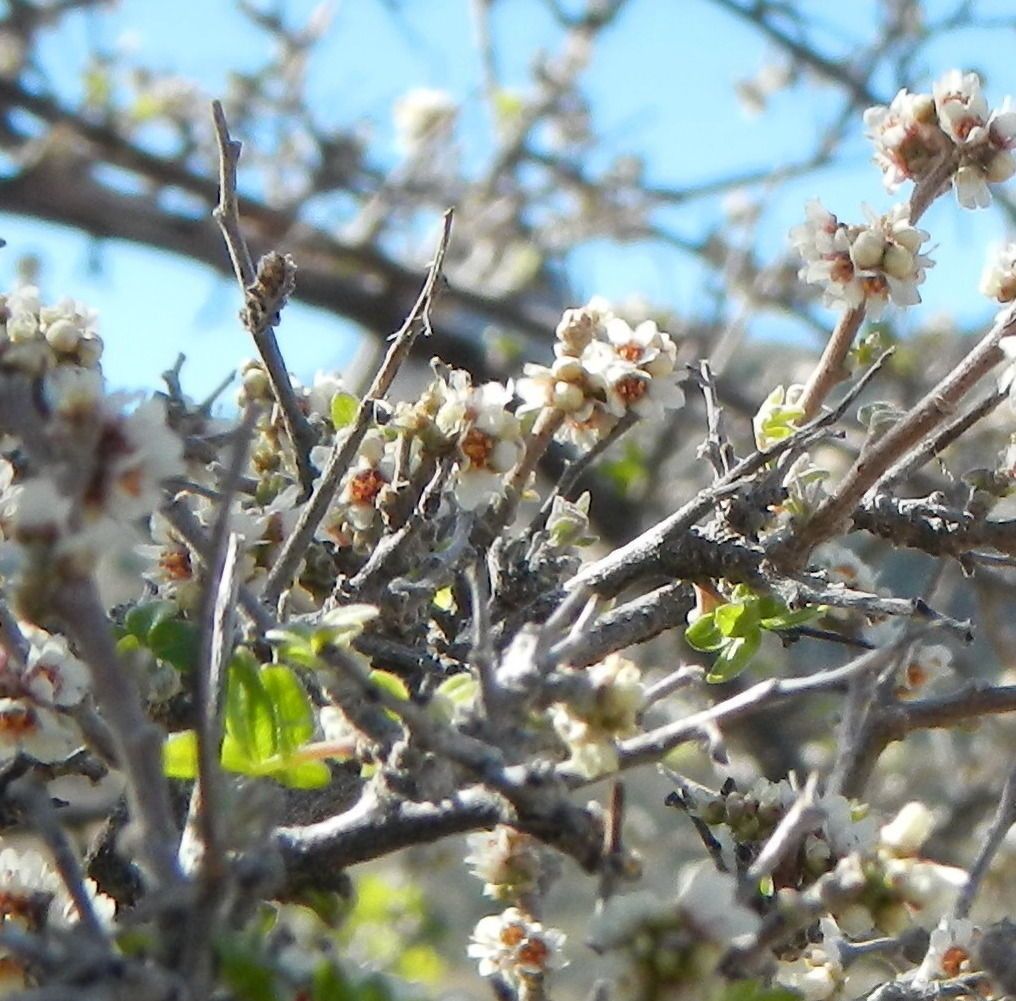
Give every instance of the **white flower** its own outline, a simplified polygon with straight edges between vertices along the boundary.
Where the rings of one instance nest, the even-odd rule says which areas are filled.
[[[893,191],[905,180],[920,180],[950,146],[948,138],[939,127],[934,98],[928,94],[913,94],[902,88],[889,105],[870,108],[864,114],[866,133],[875,146],[875,160],[882,170],[884,182],[888,190]]]
[[[991,253],[983,271],[979,287],[980,292],[1002,304],[1006,304],[1016,299],[1016,242],[995,247]]]
[[[986,125],[989,113],[988,104],[982,93],[980,79],[976,73],[963,73],[955,68],[942,76],[933,86],[934,101],[940,125],[945,133],[956,143],[976,142]]]
[[[891,822],[881,828],[879,839],[880,845],[898,856],[914,856],[930,835],[934,825],[934,819],[929,809],[922,803],[915,801],[905,804]]]
[[[382,489],[391,482],[394,474],[394,461],[392,450],[387,447],[384,437],[379,431],[371,430],[365,435],[358,449],[356,463],[344,478],[338,498],[343,516],[357,531],[365,531],[373,526],[378,514],[378,502]]]
[[[934,265],[931,259],[918,251],[929,234],[909,224],[909,207],[902,203],[881,217],[868,212],[869,222],[863,226],[842,224],[815,200],[807,205],[807,222],[791,230],[791,240],[805,262],[799,273],[801,280],[822,286],[826,305],[848,308],[865,307],[872,318],[877,319],[889,302],[902,306],[912,305],[921,301],[916,287],[924,281],[926,269]]]
[[[906,858],[890,858],[885,861],[885,868],[888,884],[915,912],[915,920],[925,928],[934,925],[944,913],[952,907],[958,894],[967,881],[968,875],[965,870],[922,859]]]
[[[70,720],[27,698],[0,697],[0,763],[5,763],[23,753],[39,762],[48,763],[65,760],[84,743],[80,733]]]
[[[854,805],[842,795],[825,793],[818,798],[818,805],[825,815],[822,825],[823,834],[836,855],[842,857],[855,853],[865,854],[875,847],[877,830],[874,818],[863,813],[862,809]]]
[[[40,917],[43,922],[65,927],[77,922],[78,913],[62,880],[39,853],[30,849],[6,848],[0,851],[0,882],[4,895],[4,919],[24,920],[28,916]],[[112,899],[98,892],[95,882],[89,879],[84,881],[84,888],[100,921],[110,923],[116,910]]]
[[[825,917],[820,920],[821,941],[807,946],[798,958],[792,961],[779,963],[774,978],[777,983],[798,992],[805,1001],[823,1001],[834,996],[844,983],[845,976],[841,953],[842,934],[835,920]]]
[[[928,950],[912,981],[914,987],[927,987],[933,980],[954,978],[961,974],[970,972],[973,947],[979,935],[979,929],[969,920],[946,915],[931,933]]]
[[[952,668],[953,655],[949,648],[940,644],[918,645],[901,671],[900,678],[902,690],[909,692],[915,691],[948,674]]]
[[[852,589],[873,592],[876,586],[874,572],[857,554],[843,544],[836,542],[822,544],[815,552],[814,559],[817,564],[825,568],[828,578],[832,581],[843,584]]]
[[[37,627],[24,623],[21,628],[31,645],[25,669],[21,682],[26,693],[43,705],[49,706],[70,707],[78,704],[87,692],[89,684],[89,672],[83,663],[69,652],[66,640],[63,636],[49,634]]]
[[[451,95],[442,90],[419,87],[408,91],[396,102],[393,113],[397,144],[403,152],[411,154],[433,140],[446,138],[451,131],[457,114],[457,105]]]
[[[558,703],[551,707],[551,719],[556,731],[570,751],[569,764],[581,775],[590,778],[617,769],[616,738],[633,735],[637,730],[637,718],[645,700],[640,671],[636,665],[617,654],[612,654],[604,661],[578,674],[589,686],[584,698],[577,696],[573,703]]]
[[[1016,114],[1008,97],[999,109],[990,113],[977,74],[951,70],[934,85],[934,99],[940,125],[959,150],[959,165],[953,178],[957,199],[962,206],[969,208],[987,207],[992,202],[989,184],[1005,182],[1016,173],[1016,163],[1012,151],[1016,141]]]
[[[149,516],[162,500],[162,481],[183,471],[183,447],[179,438],[166,424],[165,405],[161,399],[150,399],[124,415],[120,409],[125,400],[114,396],[103,400],[105,413],[94,456],[94,470],[83,500],[89,517],[95,519],[106,517],[121,525]]]
[[[54,413],[62,418],[72,420],[88,419],[98,408],[103,396],[103,381],[101,373],[96,370],[77,366],[66,365],[58,367],[46,375],[44,383],[44,393]]]
[[[338,373],[319,371],[315,373],[311,387],[306,390],[306,404],[310,413],[329,420],[331,419],[331,407],[332,401],[336,394],[344,391],[343,381]]]
[[[538,975],[567,964],[561,953],[566,936],[556,929],[544,928],[540,922],[534,921],[517,908],[513,907],[498,915],[490,915],[481,919],[474,928],[466,955],[477,960],[480,975],[486,977],[500,974],[516,984],[523,975]]]
[[[458,477],[455,494],[460,506],[466,510],[474,510],[502,492],[505,474],[516,465],[524,449],[519,418],[507,409],[513,397],[511,388],[492,381],[476,388],[458,379],[449,388],[447,398],[438,411],[435,420],[438,427],[445,433],[456,437],[459,456]]]

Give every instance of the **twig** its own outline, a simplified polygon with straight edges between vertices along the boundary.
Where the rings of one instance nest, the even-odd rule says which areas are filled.
[[[49,849],[56,869],[72,901],[84,928],[95,942],[104,944],[104,951],[109,952],[107,936],[95,910],[92,897],[85,886],[83,873],[76,854],[66,833],[61,826],[49,797],[33,775],[29,774],[7,785],[7,795],[22,808],[31,824],[33,832],[41,837]]]
[[[674,513],[630,542],[597,561],[582,568],[565,586],[569,591],[580,585],[591,587],[606,595],[616,594],[631,580],[639,575],[642,564],[657,560],[669,541],[687,530],[712,509],[718,500],[739,490],[741,481],[781,456],[802,450],[827,434],[827,429],[838,421],[892,353],[886,351],[849,391],[837,407],[804,425],[793,434],[767,449],[757,451],[738,462],[728,473]]]
[[[999,343],[1003,337],[1016,333],[1016,303],[1001,311],[994,324],[978,345],[949,373],[897,424],[884,435],[864,448],[861,454],[830,496],[819,507],[808,521],[781,538],[769,550],[774,562],[785,565],[800,565],[815,546],[841,531],[862,498],[892,464],[929,433],[946,417],[973,386],[1002,359]]]
[[[553,508],[554,499],[559,496],[572,501],[572,491],[581,477],[609,448],[638,423],[638,416],[631,410],[615,424],[609,433],[596,441],[594,445],[576,459],[569,463],[561,475],[555,488],[550,493],[527,530],[527,537],[531,537],[545,526]]]
[[[968,916],[974,901],[994,857],[1010,829],[1016,821],[1016,767],[1007,776],[996,812],[976,859],[970,869],[967,881],[959,895],[954,908],[954,913],[957,918],[964,918]]]
[[[905,455],[885,472],[875,485],[873,492],[878,493],[889,490],[897,484],[904,481],[960,437],[974,425],[994,411],[999,405],[1009,397],[1008,391],[996,389],[966,413],[948,424],[919,447]]]
[[[207,885],[217,882],[222,875],[223,859],[219,827],[222,819],[222,808],[218,797],[221,689],[224,668],[232,644],[238,546],[236,537],[230,534],[231,509],[238,482],[245,468],[251,437],[259,416],[259,407],[249,407],[237,429],[231,457],[221,488],[222,495],[210,538],[210,548],[199,614],[201,628],[195,686],[198,773],[192,806],[202,843],[201,879]]]
[[[90,669],[92,688],[96,703],[114,738],[118,763],[127,776],[132,815],[139,827],[138,848],[152,880],[158,887],[169,887],[179,884],[182,877],[176,858],[177,830],[170,803],[167,781],[162,771],[162,731],[146,718],[133,674],[120,659],[112,632],[92,580],[85,578],[67,578],[55,592],[51,603],[68,636],[73,638],[80,655]]]
[[[473,623],[473,637],[471,660],[476,670],[479,681],[482,710],[487,720],[496,725],[500,723],[501,688],[497,680],[495,658],[490,629],[490,582],[486,562],[482,557],[475,560],[467,572],[470,594]]]
[[[877,650],[871,651],[838,668],[801,678],[767,679],[712,707],[622,742],[618,746],[619,768],[625,769],[656,760],[681,743],[700,738],[707,725],[729,722],[800,695],[837,688],[858,674],[880,670],[901,647],[929,627],[913,629],[907,639],[899,639]],[[570,783],[577,785],[585,784],[579,777],[568,776]],[[558,768],[567,776],[567,766],[563,765]]]
[[[707,435],[706,439],[699,449],[699,455],[707,455],[714,468],[717,480],[728,473],[733,459],[733,451],[723,429],[723,411],[718,402],[715,379],[709,361],[703,359],[699,364],[696,380],[702,392],[706,409]]]
[[[212,112],[219,153],[219,201],[212,214],[222,232],[237,279],[246,297],[246,305],[242,315],[261,356],[293,448],[302,485],[306,494],[310,492],[316,473],[308,455],[318,437],[301,410],[273,329],[280,309],[292,288],[292,272],[296,269],[290,259],[274,253],[268,255],[255,267],[241,229],[236,191],[237,167],[242,144],[231,138],[221,102],[213,101]]]
[[[309,500],[304,506],[294,529],[284,545],[266,582],[262,597],[263,602],[270,607],[274,606],[282,592],[292,581],[320,523],[327,511],[342,479],[355,456],[373,415],[374,403],[384,399],[398,371],[408,354],[419,330],[428,326],[430,312],[451,234],[453,213],[450,208],[444,215],[442,235],[419,297],[400,329],[394,336],[379,369],[358,408],[355,420],[344,439],[337,441]]]
[[[844,361],[865,317],[864,305],[847,310],[842,314],[833,330],[820,358],[809,378],[799,403],[804,411],[806,421],[812,419],[819,411],[823,402],[833,388],[847,376]]]

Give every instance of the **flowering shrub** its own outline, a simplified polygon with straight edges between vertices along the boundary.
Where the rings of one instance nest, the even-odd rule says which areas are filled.
[[[981,585],[1016,557],[1016,528],[1005,512],[1016,482],[1016,436],[971,471],[949,446],[970,443],[1011,394],[1011,370],[977,402],[970,399],[1016,342],[1016,249],[1007,243],[988,260],[980,291],[1001,309],[981,340],[959,356],[916,365],[916,391],[852,406],[902,366],[862,324],[917,305],[932,262],[921,217],[950,188],[963,208],[986,207],[1015,171],[1016,114],[1008,100],[991,111],[976,74],[950,71],[922,95],[903,90],[863,119],[887,188],[912,183],[906,202],[845,223],[814,199],[789,237],[799,278],[839,314],[819,360],[800,383],[786,377],[728,434],[712,369],[675,322],[597,297],[563,312],[543,364],[521,348],[503,379],[433,360],[424,386],[395,400],[394,379],[435,328],[446,272],[458,270],[450,210],[418,297],[363,390],[326,371],[304,386],[288,372],[274,333],[300,280],[299,259],[273,251],[252,260],[236,195],[237,148],[220,104],[214,114],[221,191],[216,215],[244,296],[240,318],[259,353],[242,367],[234,406],[190,400],[178,364],[151,398],[109,392],[95,314],[77,302],[50,304],[27,282],[0,298],[0,783],[6,844],[0,852],[0,991],[29,997],[375,999],[447,993],[438,925],[424,890],[372,872],[354,891],[347,869],[468,833],[466,865],[491,903],[456,949],[502,999],[546,999],[602,958],[594,997],[763,1001],[1012,996],[1011,892],[1016,789],[1008,732],[983,719],[1016,710],[1016,688],[1005,677],[960,681],[974,626],[939,598],[948,560]],[[701,395],[705,416],[691,443],[713,480],[625,538],[597,538],[608,481],[594,467],[648,429],[692,427]],[[394,108],[400,171],[415,184],[430,183],[452,146],[459,108],[446,93],[417,88]],[[666,858],[666,882],[653,879],[622,778],[647,764],[649,795],[698,846]],[[583,110],[563,99],[586,54],[578,42],[562,69],[542,80],[561,143],[582,145]],[[128,127],[187,116],[188,88],[138,78]],[[903,587],[896,560],[868,561],[852,531],[930,556],[938,569],[927,586]],[[598,898],[583,928],[556,912],[555,886],[593,876]],[[638,165],[617,164],[603,217],[639,216]],[[532,109],[506,91],[495,94],[496,129],[510,140]],[[959,852],[955,837],[986,796],[998,810]],[[756,106],[789,82],[782,70],[741,88]],[[520,239],[512,275],[486,275],[485,289],[510,287],[528,267]],[[944,730],[945,745],[917,744],[923,730]],[[948,465],[943,484],[927,468],[935,458]],[[467,262],[486,246],[478,231]]]

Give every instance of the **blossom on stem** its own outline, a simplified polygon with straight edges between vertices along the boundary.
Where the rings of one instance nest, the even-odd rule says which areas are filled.
[[[542,867],[542,861],[539,843],[532,836],[505,825],[499,825],[492,830],[477,832],[468,836],[467,841],[470,851],[464,860],[473,875],[484,881],[484,895],[500,901],[517,900],[537,889]]]
[[[504,486],[504,474],[513,468],[521,457],[524,449],[519,418],[507,408],[513,397],[511,389],[499,383],[490,382],[478,387],[471,386],[463,373],[452,373],[461,377],[454,379],[435,418],[436,425],[447,436],[455,440],[459,459],[455,497],[464,510],[474,510],[501,493]]]
[[[867,210],[868,222],[865,226],[843,224],[816,199],[808,203],[806,222],[791,229],[790,239],[805,262],[799,273],[801,280],[822,286],[824,304],[844,309],[865,307],[870,317],[877,320],[890,302],[902,307],[921,302],[917,287],[924,281],[926,269],[933,266],[933,260],[918,251],[929,234],[910,225],[908,205],[900,204],[881,217]]]
[[[993,249],[982,273],[979,289],[982,294],[1004,305],[1016,300],[1016,242],[999,246]]]
[[[562,953],[566,935],[556,929],[546,928],[517,908],[511,907],[500,914],[487,916],[481,919],[474,928],[471,941],[467,948],[467,956],[477,960],[480,975],[486,977],[500,975],[517,984],[522,977],[539,975],[567,965]]]
[[[869,107],[864,116],[867,133],[875,148],[875,160],[882,170],[887,188],[894,191],[905,179],[920,182],[945,158],[952,156],[953,170],[951,180],[958,202],[965,208],[987,207],[991,202],[990,185],[1008,180],[1016,171],[1013,149],[1016,144],[1016,113],[1008,97],[998,109],[991,111],[982,91],[979,75],[954,69],[943,75],[934,85],[931,93],[912,94],[902,89],[888,106]]]

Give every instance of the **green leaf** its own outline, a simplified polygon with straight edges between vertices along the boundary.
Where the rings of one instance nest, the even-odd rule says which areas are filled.
[[[291,669],[283,665],[274,665],[261,668],[260,681],[270,701],[274,719],[274,743],[277,753],[287,757],[298,747],[310,739],[314,731],[314,716],[309,697],[298,679]]]
[[[338,392],[333,396],[330,407],[330,414],[333,425],[336,429],[342,429],[352,424],[356,417],[359,406],[359,400],[351,394],[343,392]]]
[[[326,763],[322,761],[292,762],[273,774],[273,778],[290,788],[303,789],[320,788],[328,785],[331,781],[331,773]]]
[[[169,778],[188,780],[196,778],[198,767],[196,732],[191,729],[170,734],[163,745],[163,771]]]
[[[369,674],[370,680],[380,688],[400,701],[408,701],[411,696],[404,682],[396,675],[386,671],[378,670],[372,670]]]
[[[197,665],[200,646],[200,632],[194,624],[180,619],[165,619],[155,624],[148,633],[148,647],[156,657],[171,664],[179,670],[186,671],[194,669]]]
[[[718,650],[723,646],[725,639],[723,635],[716,625],[714,613],[707,613],[688,626],[685,631],[685,639],[691,647],[697,650],[707,652]]]
[[[809,606],[794,611],[786,610],[783,613],[762,619],[761,624],[762,628],[769,630],[779,630],[792,629],[805,624],[821,616],[824,612],[823,606]]]
[[[761,633],[757,631],[743,637],[731,638],[722,648],[706,678],[708,683],[719,683],[731,680],[741,673],[745,669],[759,647],[761,639]]]
[[[253,658],[234,658],[230,668],[227,686],[225,720],[227,734],[235,740],[244,759],[254,762],[259,762],[273,756],[277,750],[277,728],[271,700],[261,683],[259,666]]]
[[[468,672],[462,672],[451,677],[442,682],[435,691],[435,695],[445,697],[455,706],[466,705],[475,699],[479,686],[473,675]]]
[[[136,637],[147,645],[147,640],[150,632],[155,626],[177,614],[179,609],[173,602],[161,600],[138,604],[127,612],[124,621],[124,627],[127,633]]]
[[[759,616],[757,604],[754,600],[746,604],[727,604],[717,607],[713,613],[716,626],[725,637],[745,637],[759,630]]]

